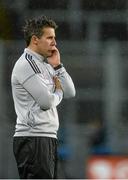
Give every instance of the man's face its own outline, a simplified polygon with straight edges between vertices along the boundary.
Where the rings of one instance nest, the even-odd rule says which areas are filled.
[[[55,32],[54,28],[48,27],[47,27],[43,29],[43,35],[39,38],[37,38],[37,46],[36,44],[37,49],[36,47],[37,53],[38,53],[44,56],[44,57],[48,57],[52,56],[52,53],[55,48],[56,44],[55,36]]]

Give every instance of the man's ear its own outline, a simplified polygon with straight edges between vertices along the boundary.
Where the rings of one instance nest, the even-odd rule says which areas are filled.
[[[38,42],[39,38],[37,36],[33,35],[31,39],[32,43],[36,45],[38,44]]]

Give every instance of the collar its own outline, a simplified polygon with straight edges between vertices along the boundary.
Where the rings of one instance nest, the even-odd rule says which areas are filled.
[[[29,53],[35,57],[37,57],[35,58],[42,62],[45,62],[45,58],[41,55],[35,52],[28,48],[25,48],[24,51],[25,52]]]

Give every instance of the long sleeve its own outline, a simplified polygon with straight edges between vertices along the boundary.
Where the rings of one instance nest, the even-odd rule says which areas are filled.
[[[55,71],[55,73],[61,82],[62,87],[64,94],[64,98],[70,98],[75,96],[76,92],[74,85],[74,84],[71,77],[70,76],[67,72],[65,68],[63,67]]]
[[[46,110],[56,106],[61,102],[63,95],[63,94],[62,90],[57,89],[54,93],[49,91],[47,84],[43,78],[38,74],[36,74],[34,75],[28,79],[23,83],[23,87],[28,91],[38,104],[40,105],[41,109]]]
[[[26,48],[24,52],[21,56],[17,61],[14,66],[11,77],[12,93],[14,102],[15,110],[17,117],[14,136],[37,136],[57,138],[57,133],[59,126],[59,119],[57,109],[57,105],[60,104],[63,97],[63,90],[55,88],[56,84],[53,78],[55,76],[55,72],[53,68],[48,64],[44,62],[42,56],[38,55],[38,54],[33,52]]]

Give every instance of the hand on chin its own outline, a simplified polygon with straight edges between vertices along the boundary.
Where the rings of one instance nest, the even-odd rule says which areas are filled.
[[[48,51],[47,57],[51,57],[52,55],[52,50]]]

